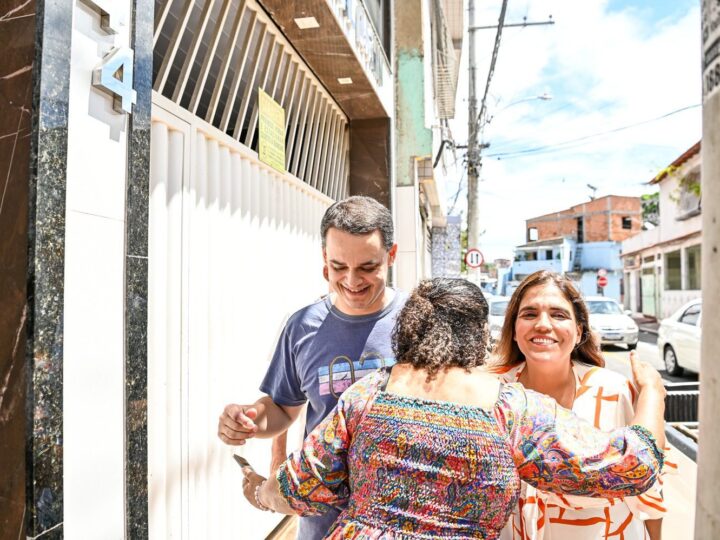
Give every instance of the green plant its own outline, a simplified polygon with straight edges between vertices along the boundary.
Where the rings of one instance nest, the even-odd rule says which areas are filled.
[[[645,194],[641,196],[642,220],[643,223],[649,223],[655,226],[659,225],[659,191],[651,194]]]

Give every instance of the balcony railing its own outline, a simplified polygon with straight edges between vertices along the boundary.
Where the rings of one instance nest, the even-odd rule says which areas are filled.
[[[374,81],[380,89],[390,77],[390,64],[383,49],[381,40],[362,0],[326,0],[335,14],[349,42],[353,47],[357,56],[367,73],[371,73]]]

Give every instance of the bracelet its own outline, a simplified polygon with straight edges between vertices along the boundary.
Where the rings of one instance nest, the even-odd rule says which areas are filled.
[[[258,486],[256,486],[254,494],[256,503],[259,508],[263,511],[269,511],[272,513],[276,513],[273,509],[265,505],[261,502],[259,497],[259,493],[262,488],[267,480],[263,480]]]

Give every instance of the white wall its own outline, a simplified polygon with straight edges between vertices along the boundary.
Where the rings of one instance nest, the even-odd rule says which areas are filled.
[[[395,208],[396,214],[395,218],[396,240],[398,247],[398,251],[396,259],[396,277],[397,287],[402,290],[409,291],[413,289],[421,277],[419,273],[420,265],[420,253],[421,225],[420,220],[417,187],[413,186],[400,186],[395,188]]]
[[[660,218],[659,224],[660,232],[660,242],[666,241],[687,235],[701,229],[702,223],[702,216],[698,215],[685,220],[679,221],[676,218],[678,214],[678,205],[676,200],[679,194],[679,182],[683,175],[692,170],[700,168],[700,155],[698,154],[692,158],[677,172],[668,176],[660,182],[659,198]]]
[[[213,538],[264,537],[279,522],[280,515],[255,511],[242,497],[240,469],[232,458],[233,450],[217,439],[217,419],[226,403],[251,403],[260,396],[259,388],[285,317],[328,291],[323,278],[319,222],[331,199],[288,174],[282,175],[259,162],[255,153],[155,93],[154,97],[151,169],[148,415],[150,538]],[[269,471],[270,440],[255,440],[238,449],[262,473]],[[300,435],[297,427],[289,436],[289,450],[296,448]]]
[[[74,4],[72,39],[68,131],[66,225],[63,390],[64,525],[65,537],[76,539],[123,539],[125,526],[124,509],[124,299],[125,209],[127,135],[127,116],[113,111],[111,97],[91,87],[92,71],[112,46],[129,45],[129,25],[125,25],[115,37],[100,29],[100,17],[84,3],[78,0]],[[113,5],[129,22],[131,2],[117,0]]]

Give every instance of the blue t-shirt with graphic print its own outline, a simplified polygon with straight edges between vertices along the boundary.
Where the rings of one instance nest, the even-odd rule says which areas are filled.
[[[395,360],[391,345],[391,335],[397,315],[407,299],[407,294],[395,292],[393,299],[383,310],[372,314],[359,316],[347,315],[336,308],[328,296],[300,310],[290,317],[280,337],[268,371],[259,389],[272,398],[275,403],[286,406],[298,406],[308,403],[306,419],[306,435],[333,410],[341,393],[356,381],[380,367],[393,365]],[[338,515],[339,511],[316,517],[301,518],[297,538],[312,540],[323,538]]]

